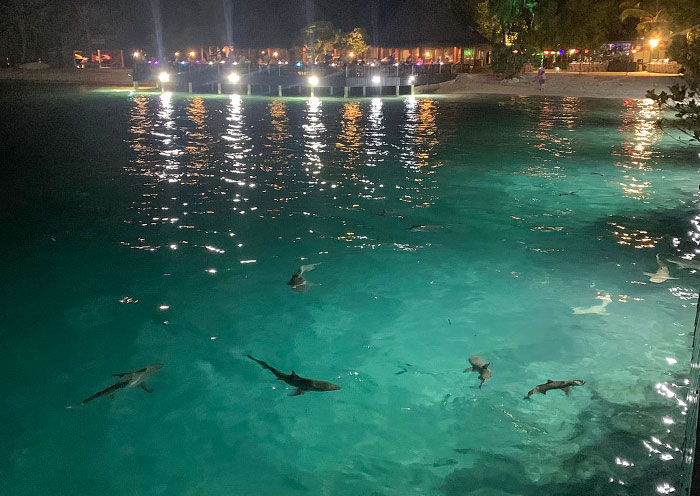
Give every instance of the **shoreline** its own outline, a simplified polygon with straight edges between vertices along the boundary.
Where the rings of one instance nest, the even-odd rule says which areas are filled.
[[[527,96],[547,96],[624,99],[628,98],[643,99],[648,90],[667,90],[669,86],[682,81],[681,77],[677,75],[640,73],[574,73],[546,71],[547,81],[541,89],[535,79],[536,73],[526,73],[511,81],[503,80],[491,73],[459,74],[456,79],[438,84],[415,87],[417,95],[438,95],[455,96],[465,94],[481,94]],[[95,89],[132,89],[131,68],[93,70],[54,69],[36,70],[6,69],[0,70],[0,84],[8,84],[73,85],[89,87]],[[147,91],[155,88],[148,85],[142,85],[141,90]]]
[[[428,87],[416,88],[416,93],[453,95],[464,94],[493,94],[527,96],[550,96],[624,99],[631,98],[641,99],[645,97],[648,90],[667,90],[669,86],[682,81],[681,77],[677,75],[638,73],[628,73],[592,72],[574,73],[547,71],[546,75],[547,81],[541,89],[535,79],[536,73],[526,73],[511,81],[501,80],[497,75],[484,73],[472,74],[460,74],[456,79]]]

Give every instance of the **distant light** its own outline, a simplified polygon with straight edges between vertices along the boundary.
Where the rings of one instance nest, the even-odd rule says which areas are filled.
[[[430,52],[425,52],[425,57],[428,58],[430,57]]]
[[[576,53],[576,49],[572,48],[573,49],[569,49],[569,54],[573,54],[572,55]]]
[[[555,69],[557,72],[560,71],[560,67],[556,66],[558,67],[555,67]]]
[[[295,64],[297,68],[298,67],[302,67],[302,65],[303,65],[301,61],[299,61]]]
[[[564,50],[560,50],[557,52],[561,55],[565,54],[564,53]]]
[[[209,61],[208,64],[208,65],[212,65],[215,63],[213,61]]]
[[[380,84],[381,82],[381,80],[380,76],[376,75],[374,76],[372,76],[371,80],[373,84]]]
[[[549,55],[550,51],[549,50],[545,50],[543,53],[546,55]]]
[[[240,75],[236,73],[232,73],[228,75],[228,81],[234,84],[238,83],[240,80]]]
[[[636,54],[637,52],[637,50],[636,49],[632,49],[631,52],[632,54]]]
[[[319,83],[319,79],[317,76],[313,75],[308,78],[308,82],[310,86],[314,87],[318,85]]]
[[[659,40],[657,39],[650,39],[649,42],[650,47],[653,49],[657,47],[659,43]]]
[[[170,81],[170,74],[166,72],[161,72],[158,77],[159,81],[163,83],[166,83]]]
[[[273,57],[277,58],[279,55],[280,54],[276,51],[273,52]]]
[[[194,51],[190,51],[189,54],[190,57],[193,58],[196,56],[196,52]]]
[[[135,51],[133,54],[133,58],[138,58],[140,57],[140,53],[139,51]]]
[[[264,50],[260,52],[262,53],[260,54],[265,55],[266,52]]]
[[[589,52],[589,49],[585,49],[584,52],[586,54],[590,53]]]
[[[174,55],[176,57],[180,57],[180,55],[181,55],[179,51],[177,52],[175,52]]]
[[[352,51],[351,51],[348,53],[348,57],[351,58],[355,57],[354,56],[354,52]]]
[[[409,84],[413,84],[415,82],[415,78],[414,76],[410,76],[408,79]]]

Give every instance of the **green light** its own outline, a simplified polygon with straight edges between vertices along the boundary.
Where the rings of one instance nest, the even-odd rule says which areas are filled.
[[[464,56],[467,57],[472,57],[474,53],[473,49],[465,49],[464,52]]]

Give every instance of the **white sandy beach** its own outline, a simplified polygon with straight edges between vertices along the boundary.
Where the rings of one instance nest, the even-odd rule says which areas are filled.
[[[568,96],[600,98],[644,98],[648,89],[663,90],[683,79],[676,75],[650,74],[645,72],[624,74],[604,72],[594,73],[574,73],[547,71],[545,84],[541,90],[535,78],[536,73],[523,74],[518,79],[510,81],[502,80],[494,74],[460,74],[455,80],[425,88],[425,93],[448,94],[473,93],[527,95]]]

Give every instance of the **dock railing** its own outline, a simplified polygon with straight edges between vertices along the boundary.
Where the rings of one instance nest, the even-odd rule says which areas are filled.
[[[691,486],[695,485],[700,490],[700,467],[695,468],[695,457],[697,437],[698,417],[698,401],[700,386],[700,335],[698,328],[700,321],[700,297],[697,305],[693,333],[692,352],[691,357],[688,390],[686,401],[686,419],[684,440],[681,449],[682,454],[681,469],[681,478],[679,494],[686,496],[691,496]]]

